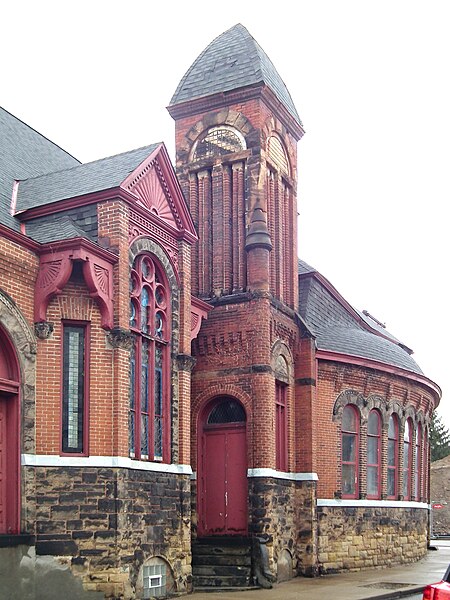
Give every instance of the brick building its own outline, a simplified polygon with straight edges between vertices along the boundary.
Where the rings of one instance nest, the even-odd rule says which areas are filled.
[[[0,109],[2,160],[0,167],[0,572],[0,585],[16,598],[59,598],[63,589],[71,598],[148,598],[206,586],[267,585],[299,574],[310,575],[417,560],[427,549],[429,484],[428,424],[441,390],[421,372],[408,349],[369,314],[355,310],[321,274],[297,258],[297,144],[304,130],[288,91],[268,57],[243,26],[237,25],[214,40],[191,66],[177,88],[168,108],[176,128],[176,175],[163,144],[152,145],[84,165],[6,111]]]

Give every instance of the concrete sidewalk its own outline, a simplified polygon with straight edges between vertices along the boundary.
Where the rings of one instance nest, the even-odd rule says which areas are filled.
[[[397,597],[421,592],[426,585],[441,580],[450,562],[450,540],[433,540],[431,546],[437,550],[429,550],[424,558],[418,562],[396,567],[337,574],[313,578],[298,577],[288,582],[276,585],[270,590],[264,590],[260,589],[252,591],[230,592],[193,593],[191,597],[195,600],[299,600],[359,600],[377,598],[378,600]]]

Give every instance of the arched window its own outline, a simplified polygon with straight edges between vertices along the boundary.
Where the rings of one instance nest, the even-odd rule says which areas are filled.
[[[408,418],[405,424],[404,434],[403,457],[403,496],[405,500],[410,500],[411,494],[411,474],[412,452],[412,422],[410,418]]]
[[[381,419],[378,411],[373,410],[369,413],[367,433],[367,497],[374,499],[380,498],[380,491],[381,487],[380,483],[381,461]]]
[[[274,165],[283,173],[289,175],[289,164],[285,150],[280,140],[277,136],[273,135],[268,138],[268,154],[269,158]]]
[[[238,152],[246,148],[245,140],[241,133],[231,127],[224,125],[210,128],[204,136],[198,141],[193,154],[193,160],[197,160],[216,156],[220,156],[233,153]]]
[[[342,498],[356,498],[358,495],[359,471],[359,413],[355,407],[351,405],[346,405],[343,410],[342,423],[342,460],[341,464],[342,474]]]
[[[422,464],[422,449],[423,443],[422,430],[422,426],[419,422],[416,428],[415,453],[415,461],[414,484],[414,493],[416,501],[420,501],[421,495],[421,488]]]
[[[275,407],[276,413],[275,417],[276,429],[276,469],[280,471],[286,471],[288,462],[287,459],[287,411],[286,407],[287,385],[277,380],[275,390],[276,394],[275,401]]]
[[[169,392],[170,378],[169,366],[170,356],[168,345],[171,337],[170,322],[170,293],[162,270],[154,258],[147,254],[143,254],[136,257],[131,274],[130,328],[134,335],[134,343],[131,354],[130,381],[129,446],[130,456],[140,459],[169,462],[170,458],[170,396]]]
[[[388,434],[387,479],[387,494],[388,498],[393,499],[397,498],[398,492],[398,462],[399,448],[398,444],[399,436],[398,417],[394,413],[389,420]]]

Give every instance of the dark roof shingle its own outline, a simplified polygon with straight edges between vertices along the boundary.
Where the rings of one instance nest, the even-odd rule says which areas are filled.
[[[260,83],[267,85],[300,125],[301,121],[289,92],[286,86],[269,58],[264,51],[243,25],[237,24],[213,40],[194,62],[181,80],[170,102],[170,106],[187,101],[217,93],[224,92]]]

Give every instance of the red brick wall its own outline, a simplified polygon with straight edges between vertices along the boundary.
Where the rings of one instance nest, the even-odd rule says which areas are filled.
[[[398,410],[401,422],[411,413],[415,425],[414,415],[421,412],[424,417],[429,417],[434,403],[433,397],[429,389],[419,383],[401,376],[366,368],[322,361],[319,366],[318,399],[314,413],[314,429],[320,442],[316,448],[317,460],[316,464],[319,477],[318,498],[333,498],[336,491],[340,490],[340,425],[338,419],[333,419],[333,408],[340,393],[346,390],[356,390],[366,399],[376,397],[380,399],[380,411],[383,417],[385,411]],[[363,461],[366,450],[366,439],[367,431],[363,417],[360,432],[361,445],[360,458],[361,469],[360,492],[364,495],[366,488],[366,472]],[[386,483],[387,457],[386,453],[387,431],[385,424],[383,437],[382,470],[382,494],[386,495]],[[401,472],[403,444],[403,431],[400,426],[399,439],[400,460],[399,467],[399,494],[402,494],[401,479]],[[424,457],[423,463],[422,484],[422,496],[427,476],[427,462]],[[412,470],[414,473],[414,451]]]

